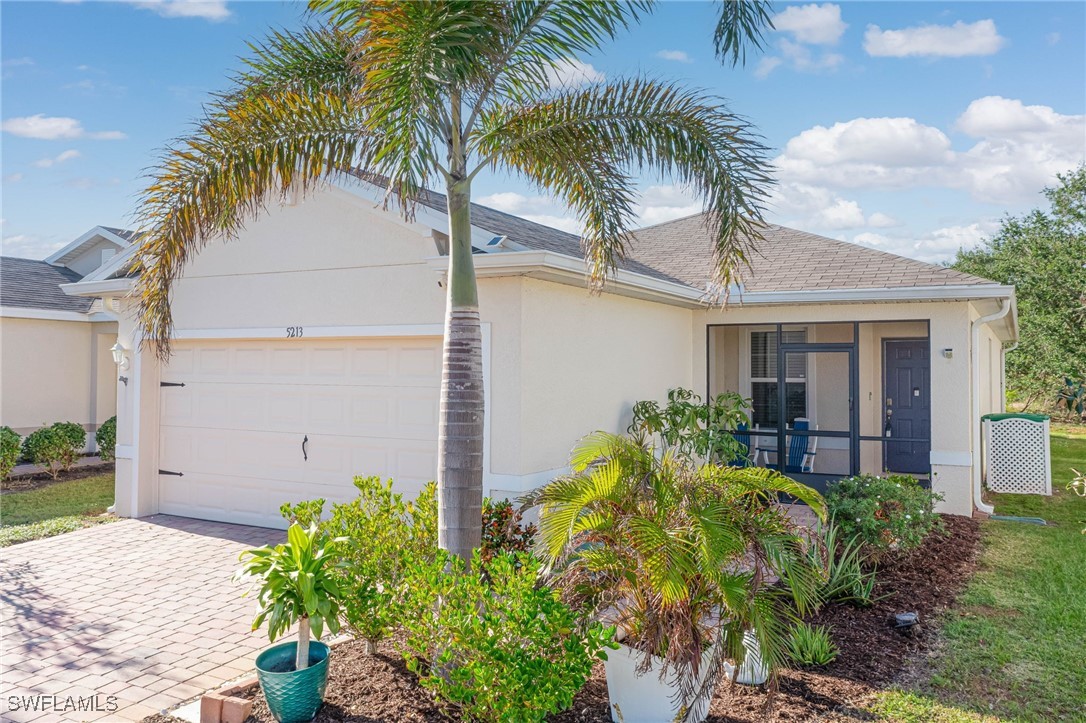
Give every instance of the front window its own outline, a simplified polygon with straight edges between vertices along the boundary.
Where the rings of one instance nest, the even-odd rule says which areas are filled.
[[[776,331],[750,331],[750,367],[752,410],[752,422],[762,427],[775,428],[779,423],[777,364],[778,354]],[[785,420],[788,425],[793,425],[796,418],[807,418],[807,355],[803,354],[788,354],[785,384],[786,398]],[[805,343],[807,338],[806,329],[796,330],[786,330],[782,332],[784,343]]]

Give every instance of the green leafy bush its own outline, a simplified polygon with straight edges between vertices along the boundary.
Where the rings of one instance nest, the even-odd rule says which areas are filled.
[[[534,523],[525,524],[521,513],[507,500],[495,501],[487,498],[483,500],[482,517],[482,544],[480,549],[482,559],[485,565],[494,555],[501,553],[517,553],[530,551],[534,542],[537,529]]]
[[[868,557],[877,558],[892,550],[907,550],[917,548],[931,531],[942,528],[942,522],[934,512],[935,504],[943,497],[921,486],[915,478],[908,475],[890,475],[886,477],[871,475],[860,475],[835,482],[828,488],[826,500],[830,514],[844,539],[857,538],[864,547]]]
[[[846,602],[862,607],[870,606],[874,600],[875,570],[864,570],[865,556],[863,546],[859,539],[844,537],[839,525],[832,521],[819,527],[817,533],[821,544],[812,545],[809,549],[809,557],[812,564],[822,569],[824,581],[819,590],[819,596],[822,602]]]
[[[14,466],[17,464],[20,455],[21,437],[8,426],[4,426],[0,428],[0,479],[6,479]]]
[[[735,393],[722,394],[706,402],[691,390],[678,388],[667,391],[668,402],[663,408],[655,401],[639,401],[632,408],[632,422],[627,432],[647,442],[658,436],[667,447],[672,447],[685,456],[697,456],[706,461],[727,464],[738,458],[742,458],[750,452],[731,435],[740,424],[750,425],[749,417],[744,410],[750,408],[750,401]]]
[[[269,639],[273,642],[298,623],[298,643],[296,657],[296,670],[307,668],[310,629],[319,640],[326,626],[333,635],[340,629],[339,603],[341,594],[334,572],[337,545],[345,541],[341,538],[330,538],[315,526],[304,528],[295,522],[287,529],[287,543],[247,550],[241,554],[242,564],[234,578],[242,582],[255,578],[259,586],[258,597],[259,609],[251,630],[256,630],[267,621]]]
[[[471,567],[442,551],[432,560],[413,563],[405,592],[405,634],[403,653],[408,666],[447,711],[465,720],[486,723],[536,722],[569,707],[577,691],[586,683],[596,660],[605,657],[604,650],[613,646],[614,628],[605,628],[596,621],[585,625],[576,613],[563,603],[555,591],[537,583],[541,563],[529,554],[493,555],[482,575],[483,561],[477,549]]]
[[[827,665],[835,660],[838,654],[838,650],[824,626],[814,626],[801,622],[793,626],[789,638],[789,654],[793,661],[802,666],[814,667]]]
[[[351,502],[333,505],[329,519],[321,521],[325,500],[315,500],[281,507],[281,512],[287,520],[305,525],[318,525],[325,535],[345,538],[348,543],[340,547],[341,562],[335,573],[338,584],[344,592],[342,607],[344,618],[353,635],[367,643],[366,648],[369,652],[397,626],[402,618],[401,592],[408,567],[415,562],[433,560],[437,549],[437,520],[436,485],[429,483],[413,502],[405,501],[402,494],[393,492],[391,479],[384,483],[379,477],[356,477],[354,483],[359,495]]]
[[[69,470],[86,445],[86,432],[80,425],[69,422],[59,422],[48,427],[44,427],[29,434],[23,441],[22,453],[24,458],[43,466],[55,480],[62,471]]]
[[[99,451],[99,455],[101,459],[106,461],[115,459],[115,454],[117,427],[117,418],[114,416],[105,421],[98,429],[95,434],[95,438]]]

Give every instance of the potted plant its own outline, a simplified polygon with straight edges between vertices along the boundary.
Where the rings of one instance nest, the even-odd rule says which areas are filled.
[[[321,705],[327,681],[329,647],[319,641],[326,626],[333,635],[339,631],[339,589],[334,579],[335,547],[346,538],[330,538],[314,525],[307,528],[295,523],[288,528],[286,544],[247,550],[241,554],[242,565],[235,576],[240,579],[254,578],[259,588],[258,599],[259,611],[253,623],[253,631],[267,621],[269,638],[273,643],[297,623],[298,640],[272,646],[259,654],[256,660],[258,679],[272,714],[283,723],[300,723],[313,719]],[[311,631],[317,641],[310,641]]]
[[[776,500],[781,492],[805,501],[824,519],[826,506],[817,492],[769,469],[699,465],[673,447],[659,454],[643,441],[599,432],[583,440],[570,459],[572,472],[533,492],[528,501],[539,506],[539,552],[549,563],[553,583],[569,601],[617,626],[623,647],[607,656],[606,669],[613,720],[626,722],[704,721],[715,685],[725,672],[750,683],[768,682],[775,688],[777,669],[786,661],[789,623],[813,607],[819,572],[807,560],[804,539]]]

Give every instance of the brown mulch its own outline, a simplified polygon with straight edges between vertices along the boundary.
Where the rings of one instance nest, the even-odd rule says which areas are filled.
[[[714,723],[743,723],[757,721],[852,721],[872,718],[858,706],[873,693],[902,674],[905,664],[931,644],[935,630],[932,624],[963,588],[975,568],[980,536],[978,524],[973,519],[946,516],[947,535],[932,535],[919,550],[883,564],[878,571],[876,594],[886,596],[867,609],[843,605],[827,606],[809,622],[829,626],[840,654],[834,663],[816,670],[784,670],[772,712],[766,713],[767,694],[763,689],[722,683],[714,696],[708,720]],[[389,641],[380,645],[377,656],[364,656],[361,644],[351,641],[333,647],[325,704],[315,719],[316,723],[367,723],[381,721],[447,722],[427,692],[420,688]],[[554,723],[603,723],[611,721],[602,665],[598,665],[591,679],[577,696],[571,709],[549,719]],[[919,612],[921,624],[906,634],[892,628],[892,614],[907,611]],[[261,695],[257,695],[250,723],[269,723],[273,720]],[[174,719],[155,715],[142,723],[173,723]]]
[[[0,493],[30,491],[58,483],[82,479],[112,472],[115,467],[115,462],[102,462],[104,463],[74,467],[67,472],[62,472],[56,481],[47,472],[40,472],[10,477],[0,482]]]

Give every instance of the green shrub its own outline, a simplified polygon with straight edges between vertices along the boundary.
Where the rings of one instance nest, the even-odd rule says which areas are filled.
[[[483,502],[482,515],[482,533],[481,556],[485,565],[494,555],[501,553],[516,553],[531,551],[537,531],[536,525],[532,523],[524,524],[522,514],[507,500],[494,501],[487,497]]]
[[[806,623],[800,622],[793,626],[789,638],[789,654],[793,661],[799,665],[812,667],[827,665],[835,660],[838,654],[838,650],[832,641],[828,631],[824,626],[812,626]]]
[[[354,482],[359,494],[352,502],[332,505],[331,516],[322,522],[324,499],[282,506],[281,512],[287,520],[306,526],[319,524],[321,532],[326,535],[346,538],[347,542],[339,548],[341,563],[335,573],[338,585],[344,593],[341,605],[344,618],[354,636],[366,642],[369,652],[398,625],[402,617],[400,591],[404,584],[405,571],[413,562],[431,560],[436,556],[437,542],[436,484],[428,484],[413,503],[405,501],[402,494],[392,492],[392,480],[383,483],[379,477],[356,477]]]
[[[8,426],[4,426],[0,428],[0,479],[6,479],[14,466],[17,464],[20,455],[21,437]]]
[[[405,633],[403,653],[408,666],[448,712],[464,720],[486,723],[513,723],[543,721],[546,716],[566,709],[589,677],[595,660],[605,657],[604,650],[612,646],[613,630],[595,622],[585,625],[552,589],[537,584],[541,562],[527,554],[493,556],[482,575],[482,557],[477,549],[470,569],[459,559],[441,551],[434,560],[413,563],[405,592]]]
[[[117,417],[113,416],[101,425],[95,433],[95,438],[99,451],[100,458],[105,461],[113,460],[115,457],[115,453],[117,426]]]
[[[62,471],[69,470],[86,445],[86,432],[80,425],[69,422],[59,422],[48,427],[44,427],[29,434],[23,441],[23,457],[46,468],[47,471],[55,480]]]
[[[841,480],[831,485],[827,491],[826,500],[830,514],[844,539],[857,538],[865,547],[865,554],[876,559],[891,550],[907,550],[917,548],[931,531],[942,528],[941,520],[934,513],[934,505],[943,497],[921,486],[915,478],[908,475],[892,475],[885,477],[870,475],[861,475]]]
[[[658,437],[665,446],[675,448],[685,456],[696,456],[707,461],[726,464],[749,455],[749,450],[731,435],[740,424],[749,426],[750,419],[744,410],[750,408],[751,401],[734,392],[720,395],[705,402],[691,390],[676,388],[668,391],[666,405],[661,408],[657,401],[638,401],[632,408],[632,420],[628,432],[644,441],[653,441]]]
[[[874,570],[864,571],[864,549],[859,539],[844,537],[838,524],[831,521],[817,530],[822,545],[812,545],[809,549],[809,557],[813,565],[823,568],[824,582],[819,589],[819,596],[822,602],[847,602],[862,607],[870,606],[874,600],[873,594],[876,574]]]

